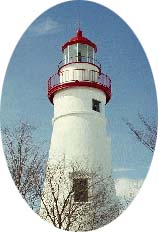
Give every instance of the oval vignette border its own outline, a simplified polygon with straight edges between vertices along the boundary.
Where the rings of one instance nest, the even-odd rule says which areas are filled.
[[[146,192],[146,189],[150,187],[151,193],[153,188],[153,191],[158,192],[158,191],[157,187],[154,191],[154,186],[152,186],[154,183],[155,182],[150,182],[153,177],[154,181],[155,179],[158,177],[154,176],[156,172],[155,167],[156,169],[155,161],[156,163],[156,154],[154,154],[154,158],[150,168],[149,173],[147,177],[147,180],[145,180],[144,185],[141,191],[141,195],[140,193],[138,194],[143,196],[143,191],[146,196],[144,197],[143,198],[144,201],[146,200],[148,201],[152,199],[149,199],[150,194],[149,196],[145,192]],[[24,203],[24,207],[20,207],[20,209],[22,212],[20,210],[20,214],[19,212],[18,205],[17,208],[15,215],[12,215],[15,221],[16,222],[18,216],[18,221],[21,221],[20,225],[21,224],[27,221],[21,216],[24,215],[25,215],[25,211],[27,211],[28,211],[28,215],[30,213],[30,218],[31,228],[34,229],[36,228],[36,232],[38,230],[39,232],[43,230],[40,226],[42,226],[40,224],[46,224],[44,223],[39,223],[39,227],[38,226],[38,219],[34,225],[31,223],[33,222],[32,219],[33,216],[29,211],[29,210],[26,210],[25,204]],[[96,3],[99,3],[107,7],[112,10],[123,18],[127,23],[128,25],[128,21],[127,19],[123,17],[119,8],[117,10],[117,6],[114,10],[111,3],[111,8],[110,5],[110,1],[96,1]],[[111,224],[116,224],[116,225],[109,225],[110,231],[115,231],[115,227],[116,228],[122,231],[126,231],[127,227],[123,225],[121,223],[123,223],[123,216],[121,220],[120,219],[120,218],[117,220],[118,222]],[[6,198],[11,198],[11,194],[9,193],[7,193],[1,197],[1,205],[3,210],[0,212],[6,212],[6,208],[10,205],[7,205],[3,203],[4,199],[2,199],[2,197],[6,196],[5,197],[5,201],[7,202]],[[147,45],[144,45],[141,40],[140,42],[141,42],[149,59],[153,73],[154,76],[156,76],[154,71],[153,69],[154,65],[152,65],[152,61],[148,55],[147,51],[146,50]],[[144,229],[146,229],[146,224],[143,218],[144,217],[142,213],[142,215],[140,220],[140,224],[138,225],[138,229],[141,228],[141,224],[143,221],[144,225]],[[135,4],[137,8],[137,10],[140,9],[144,11],[144,17],[146,15],[145,11],[149,13],[148,9],[142,9],[138,7],[137,2]],[[43,11],[45,11],[47,6],[52,7],[51,3],[45,4],[43,2]],[[19,7],[14,7],[17,8],[12,11],[14,11],[12,15],[8,14],[10,15],[10,18],[15,17],[16,10],[20,10]],[[135,209],[131,209],[131,212],[128,213],[128,218],[131,214],[132,217],[132,212],[134,215],[137,206],[135,204]],[[30,7],[32,3],[31,4],[32,1],[28,1],[31,3],[28,3],[28,8],[26,8],[26,12],[30,12],[31,11]],[[28,231],[28,226],[27,224],[25,229],[25,224],[23,224],[24,229],[23,232]],[[152,221],[150,218],[149,219],[149,221],[147,225],[149,225],[154,222],[154,216]],[[107,228],[102,228],[98,230],[100,231],[108,231],[108,225]],[[155,219],[155,226],[153,223],[152,226],[154,228],[158,227],[158,224]],[[6,226],[5,225],[8,221],[9,220],[4,221],[2,220],[2,225]],[[155,200],[155,206],[158,200],[156,198],[150,201],[154,203],[154,200]],[[19,1],[15,0],[14,1],[15,6],[17,6]],[[22,230],[17,230],[22,226],[18,226],[17,224],[16,230],[17,232]],[[59,1],[54,1],[53,3],[53,7],[54,5],[59,3]],[[153,24],[155,19],[156,22],[156,19],[152,15],[153,21],[150,19]],[[135,28],[133,27],[132,29],[131,25],[129,25],[131,29],[135,32]],[[7,2],[9,5],[9,0],[4,2],[7,6]],[[5,181],[0,184],[5,188],[4,183]],[[8,57],[7,57],[7,53],[6,55],[7,59],[11,58],[10,57],[10,53]],[[3,29],[5,35],[5,25],[4,28],[0,27]],[[132,9],[129,7],[128,11],[130,12]],[[28,16],[28,24],[30,24],[30,21]],[[4,159],[2,162],[2,165],[5,164]],[[17,201],[16,197],[15,199],[14,198],[11,200],[16,201]],[[119,223],[119,219],[120,220],[120,226],[117,225],[117,223]],[[157,87],[158,85],[158,84],[156,80],[155,79],[156,85]],[[45,225],[42,227],[45,228],[47,232],[47,229]],[[51,226],[50,228],[48,225],[48,231],[50,231]],[[12,231],[13,229],[12,225],[10,225],[10,230],[12,227]],[[134,218],[132,221],[136,218],[136,214],[135,217],[133,214]],[[2,85],[3,81],[1,78],[1,83]],[[10,181],[10,185],[12,185],[12,181]],[[149,217],[152,216],[151,215],[149,211]],[[139,39],[139,35],[137,34],[136,35]],[[0,213],[1,218],[3,219],[3,217]],[[2,172],[3,170],[3,165],[1,170]],[[13,188],[13,193],[15,190],[13,186]],[[147,203],[145,202],[143,202],[140,204]],[[32,13],[34,9],[32,7]],[[150,14],[148,14],[148,17],[150,17]],[[156,24],[155,22],[155,27],[153,28],[156,28]],[[57,230],[53,228],[53,232],[55,230]],[[120,4],[120,9],[121,7],[121,2]],[[22,21],[20,23],[22,26]],[[4,43],[5,43],[5,41],[1,41]],[[16,43],[14,46],[18,43],[16,41]],[[148,185],[151,183],[151,186],[150,186]],[[4,72],[2,75],[3,75],[4,78]],[[17,196],[18,199],[20,197],[18,196]],[[154,205],[153,206],[153,211],[154,209]],[[37,1],[35,1],[37,5]],[[49,2],[51,1],[47,1],[45,2]],[[7,35],[5,36],[9,36],[11,35]],[[138,199],[138,200],[142,199],[139,197],[140,199]],[[4,17],[3,13],[2,16]],[[17,193],[16,191],[15,196]],[[8,217],[7,215],[6,220]],[[129,230],[132,231],[133,229]],[[129,3],[130,0],[128,0]],[[16,39],[19,40],[19,38]],[[5,169],[4,173],[6,171]],[[155,197],[157,196],[155,195],[154,195]],[[16,223],[14,225],[15,227]],[[156,8],[156,3],[155,6]],[[154,10],[154,5],[153,8]],[[136,24],[135,27],[137,26]],[[156,215],[155,218],[156,220]],[[148,230],[143,230],[146,231]]]

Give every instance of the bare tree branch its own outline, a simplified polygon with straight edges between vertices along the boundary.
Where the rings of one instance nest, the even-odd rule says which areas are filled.
[[[155,121],[152,121],[144,116],[144,115],[139,113],[138,116],[140,123],[141,130],[132,123],[126,119],[123,119],[125,123],[128,127],[137,140],[140,142],[148,149],[152,152],[154,152],[157,136],[157,125]]]
[[[40,198],[37,194],[37,186],[42,184],[44,178],[45,160],[46,154],[42,153],[42,149],[36,145],[37,143],[34,138],[33,135],[35,128],[27,123],[22,122],[14,128],[7,128],[9,127],[2,128],[2,138],[4,147],[4,151],[10,172],[15,184],[25,200],[26,200],[32,209],[37,210],[39,206],[39,202]]]
[[[43,191],[42,198],[44,202],[43,207],[41,204],[40,216],[48,221],[50,216],[48,213],[52,212],[52,217],[55,218],[55,223],[56,227],[61,228],[67,230],[72,230],[75,224],[75,230],[86,230],[95,229],[108,223],[115,219],[119,214],[120,207],[119,203],[114,201],[111,197],[115,192],[111,177],[106,178],[99,174],[95,171],[89,170],[83,170],[82,165],[80,164],[74,164],[71,166],[71,170],[67,171],[64,164],[64,160],[60,162],[47,167],[45,179],[45,185]],[[75,202],[74,194],[74,190],[72,184],[72,180],[77,176],[79,179],[82,175],[82,178],[87,178],[88,175],[89,180],[93,180],[93,182],[89,181],[88,189],[89,193],[88,202]],[[84,220],[87,216],[90,220]],[[105,205],[109,206],[106,209]]]

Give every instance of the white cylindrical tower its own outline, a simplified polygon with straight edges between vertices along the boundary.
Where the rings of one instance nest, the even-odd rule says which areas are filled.
[[[105,114],[105,106],[109,101],[111,97],[111,81],[109,77],[101,72],[101,66],[96,60],[95,55],[97,51],[96,45],[82,35],[82,31],[79,29],[76,35],[62,46],[62,51],[65,59],[59,63],[57,74],[53,75],[48,81],[48,95],[49,99],[54,106],[53,130],[50,148],[43,194],[43,200],[41,206],[41,215],[50,221],[50,216],[47,211],[52,211],[50,208],[46,210],[46,204],[53,205],[50,187],[54,189],[54,196],[57,196],[59,207],[53,212],[55,221],[57,219],[56,227],[74,230],[88,230],[96,228],[111,221],[111,219],[107,219],[107,215],[111,208],[116,203],[115,198],[115,190],[113,181],[111,175],[112,170],[111,163],[111,152],[110,139],[106,132],[106,126],[107,120]],[[68,208],[63,212],[63,208],[65,200],[71,194],[70,204],[77,208],[77,213],[75,212],[69,223],[69,229],[67,226],[69,219],[64,219],[64,217],[69,218]],[[59,214],[62,219],[60,224],[58,218]],[[52,182],[50,186],[49,176]],[[106,220],[97,219],[102,217]]]

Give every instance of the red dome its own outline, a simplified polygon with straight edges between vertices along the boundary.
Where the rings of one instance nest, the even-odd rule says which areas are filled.
[[[71,45],[77,43],[86,44],[94,48],[95,52],[97,52],[97,46],[92,42],[86,38],[82,36],[82,31],[79,29],[76,34],[76,36],[72,38],[62,46],[62,50],[63,52],[65,48],[69,45]]]

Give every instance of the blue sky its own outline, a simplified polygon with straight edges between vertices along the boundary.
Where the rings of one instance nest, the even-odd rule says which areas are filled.
[[[102,71],[110,76],[112,81],[112,98],[106,107],[106,112],[108,120],[108,132],[112,139],[112,151],[114,176],[119,177],[123,177],[136,178],[140,179],[145,177],[153,155],[131,135],[122,118],[126,118],[140,128],[138,117],[139,112],[152,119],[157,119],[156,96],[152,73],[143,49],[131,30],[122,19],[108,9],[98,4],[82,1],[78,5],[78,1],[74,1],[58,5],[52,8],[40,16],[26,31],[19,41],[8,66],[3,88],[1,104],[1,116],[2,126],[8,125],[13,127],[20,121],[26,121],[38,127],[36,135],[37,139],[41,141],[46,141],[45,145],[45,149],[49,149],[50,140],[52,131],[52,126],[51,122],[53,114],[53,107],[49,102],[47,98],[47,80],[52,74],[57,72],[57,65],[62,59],[61,46],[70,38],[74,36],[78,27],[78,16],[80,11],[80,22],[83,35],[95,43],[98,47],[97,58],[102,65]]]

